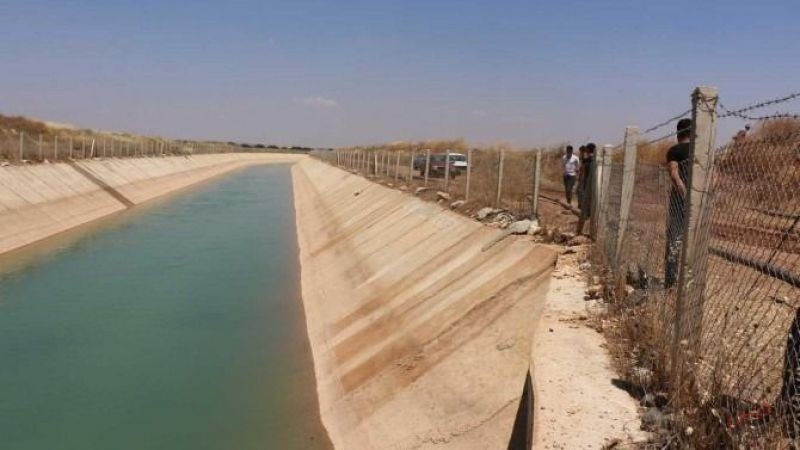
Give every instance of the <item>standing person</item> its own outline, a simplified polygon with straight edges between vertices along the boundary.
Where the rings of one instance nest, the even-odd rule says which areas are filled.
[[[580,182],[583,176],[584,170],[584,162],[586,155],[586,149],[585,145],[581,145],[579,149],[579,159],[580,163],[577,177],[576,186],[576,193],[578,204],[578,209],[580,210],[583,200],[583,188]]]
[[[750,126],[748,123],[746,126],[735,135],[733,139],[735,143],[740,143],[746,139],[748,134],[750,130]]]
[[[572,196],[578,172],[580,166],[580,162],[577,156],[573,154],[573,147],[569,144],[566,148],[566,154],[562,157],[563,175],[563,179],[567,204],[571,206]]]
[[[595,153],[596,147],[594,143],[588,143],[585,148],[585,156],[581,165],[580,177],[578,181],[579,187],[582,192],[582,198],[580,208],[580,213],[576,232],[577,236],[583,234],[584,223],[591,218],[594,202],[595,178]]]
[[[677,125],[677,144],[672,146],[667,152],[666,157],[667,171],[671,181],[671,186],[668,203],[666,237],[664,287],[669,288],[674,286],[677,280],[680,254],[682,241],[685,228],[685,201],[687,190],[690,159],[692,148],[691,144],[692,120],[687,118],[679,121]]]

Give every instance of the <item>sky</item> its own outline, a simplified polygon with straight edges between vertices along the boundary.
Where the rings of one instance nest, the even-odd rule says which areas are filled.
[[[57,0],[0,0],[0,114],[29,116],[84,127],[180,138],[326,147],[374,144],[398,140],[463,138],[476,145],[505,143],[522,148],[572,142],[616,143],[622,139],[625,125],[638,125],[642,130],[689,108],[691,90],[698,85],[718,86],[721,101],[730,108],[800,90],[800,5],[796,0],[766,1],[578,1],[435,1],[355,1]],[[745,124],[735,118],[721,122],[720,134],[730,133]],[[800,112],[800,104],[786,105],[785,111]]]

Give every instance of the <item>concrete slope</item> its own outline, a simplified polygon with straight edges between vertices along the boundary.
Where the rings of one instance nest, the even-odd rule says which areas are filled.
[[[293,174],[303,297],[310,341],[314,357],[322,419],[335,446],[342,449],[407,449],[420,448],[499,449],[508,447],[531,355],[531,343],[556,257],[555,252],[520,238],[511,237],[485,251],[480,249],[500,232],[434,205],[316,161],[307,160],[293,166]]]
[[[10,251],[151,199],[246,165],[270,163],[291,163],[306,158],[302,156],[273,154],[217,154],[178,157],[91,160],[39,165],[0,167],[0,254]]]

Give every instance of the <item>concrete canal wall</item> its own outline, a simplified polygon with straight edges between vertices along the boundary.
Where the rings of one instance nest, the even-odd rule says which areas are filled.
[[[322,419],[337,449],[394,449],[439,448],[468,449],[509,448],[513,429],[530,426],[530,418],[517,415],[528,406],[521,398],[530,363],[532,338],[543,307],[556,252],[522,238],[510,237],[489,248],[484,249],[500,232],[438,206],[311,159],[293,166],[294,193],[301,268],[302,293],[315,366]]]
[[[115,159],[90,160],[48,164],[0,167],[0,254],[11,251],[105,216],[235,169],[254,164],[297,162],[304,156],[273,154],[214,154],[182,157]]]

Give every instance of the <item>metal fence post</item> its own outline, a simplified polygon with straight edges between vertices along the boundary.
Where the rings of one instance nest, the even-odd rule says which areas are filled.
[[[473,153],[473,148],[469,148],[467,156],[467,169],[465,185],[465,202],[469,201],[470,193],[470,188],[471,174],[473,159],[472,157]]]
[[[638,128],[634,126],[628,126],[625,131],[624,144],[623,169],[618,226],[617,240],[614,253],[614,265],[618,267],[621,263],[620,256],[626,232],[635,181],[637,152]]]
[[[533,177],[533,186],[531,204],[531,215],[532,219],[538,219],[538,201],[540,189],[541,173],[541,160],[542,152],[541,148],[536,150]]]
[[[686,344],[696,357],[699,351],[706,280],[705,272],[708,256],[707,241],[703,236],[708,232],[709,196],[714,160],[714,148],[716,129],[716,110],[718,98],[717,88],[703,86],[695,89],[692,95],[692,121],[691,154],[684,208],[685,215],[680,269],[677,289],[675,327],[672,348],[673,377],[679,390],[683,382],[683,364],[685,360],[679,348]]]
[[[424,183],[426,187],[428,185],[430,166],[430,149],[426,149],[426,157],[424,175]]]
[[[413,179],[414,173],[414,166],[415,152],[412,150],[410,154],[409,171],[407,179],[407,182],[410,184]]]
[[[501,148],[500,152],[498,170],[498,180],[497,184],[495,204],[495,208],[499,208],[501,203],[502,190],[503,178],[504,166],[505,150]]]
[[[450,172],[450,149],[446,150],[445,160],[444,183],[444,192],[448,192]]]
[[[397,184],[399,180],[399,176],[400,158],[400,151],[395,152],[395,166],[394,183]]]

